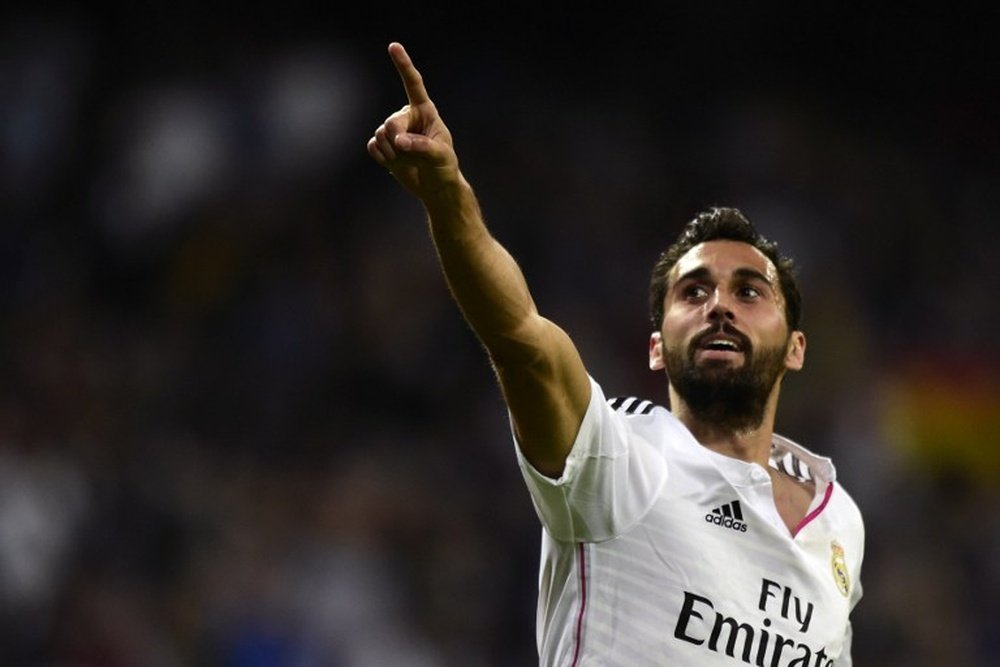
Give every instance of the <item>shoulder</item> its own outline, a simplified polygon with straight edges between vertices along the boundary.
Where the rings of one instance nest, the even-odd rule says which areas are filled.
[[[606,399],[606,410],[618,420],[622,420],[634,428],[640,428],[666,429],[671,431],[681,426],[680,422],[667,407],[644,398],[632,396],[617,396]]]
[[[615,396],[605,400],[605,411],[613,417],[611,421],[618,422],[631,433],[656,443],[688,444],[693,438],[688,430],[667,407],[650,400],[633,396]]]
[[[835,495],[839,504],[840,510],[846,519],[855,524],[857,528],[863,532],[864,528],[863,516],[860,508],[854,499],[839,480],[832,483],[835,485]]]

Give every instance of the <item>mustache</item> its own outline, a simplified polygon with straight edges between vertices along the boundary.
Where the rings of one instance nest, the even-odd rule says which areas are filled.
[[[731,324],[727,322],[723,322],[718,325],[711,326],[694,337],[691,342],[691,350],[695,349],[701,346],[706,339],[721,333],[731,337],[737,340],[741,350],[745,352],[751,351],[752,347],[751,341],[746,335]]]

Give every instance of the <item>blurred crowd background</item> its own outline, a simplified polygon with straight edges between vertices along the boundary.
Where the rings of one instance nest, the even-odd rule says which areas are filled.
[[[205,665],[232,667],[509,666],[536,664],[534,622],[540,529],[517,471],[506,416],[487,361],[447,296],[417,204],[366,156],[365,142],[382,119],[406,101],[384,49],[391,39],[406,43],[446,119],[494,232],[521,262],[541,309],[570,332],[606,393],[667,401],[663,377],[646,370],[648,271],[685,222],[710,205],[735,205],[799,262],[809,343],[806,369],[786,382],[778,430],[833,459],[867,519],[866,594],[855,614],[855,665],[956,667],[1000,664],[1000,376],[997,251],[1000,246],[1000,117],[996,9],[846,10],[838,4],[779,10],[749,4],[657,3],[586,11],[572,4],[525,7],[345,7],[212,10],[162,3],[4,10],[0,44],[0,665],[89,667]]]

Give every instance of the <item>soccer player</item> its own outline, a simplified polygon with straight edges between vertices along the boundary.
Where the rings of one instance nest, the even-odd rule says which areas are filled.
[[[774,433],[775,415],[783,374],[803,366],[807,339],[799,329],[800,298],[790,262],[735,209],[718,208],[699,214],[661,256],[652,273],[650,303],[655,329],[649,339],[649,367],[666,373],[671,411],[638,399],[606,399],[566,332],[538,313],[522,273],[509,253],[489,234],[472,188],[461,172],[450,134],[404,47],[394,42],[388,52],[401,78],[409,102],[377,128],[368,143],[369,154],[423,203],[442,269],[458,306],[488,351],[509,410],[518,461],[543,527],[538,615],[538,650],[542,665],[641,665],[810,667],[851,665],[851,610],[859,600],[864,531],[859,509],[837,482],[833,463]]]

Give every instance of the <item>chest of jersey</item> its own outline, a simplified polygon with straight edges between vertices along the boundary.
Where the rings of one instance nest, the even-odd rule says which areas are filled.
[[[745,486],[706,469],[688,470],[675,468],[662,494],[643,520],[613,540],[586,545],[577,558],[589,585],[587,644],[624,657],[624,664],[766,665],[776,667],[836,664],[850,607],[837,562],[842,562],[836,527],[821,514],[793,539],[774,508],[766,473],[748,476]]]

